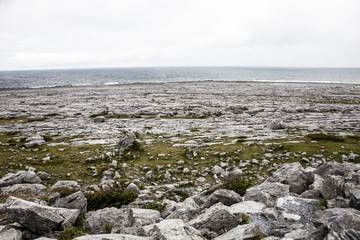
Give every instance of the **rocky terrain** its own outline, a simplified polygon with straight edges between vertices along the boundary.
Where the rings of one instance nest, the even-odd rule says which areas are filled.
[[[4,89],[0,91],[0,168],[0,239],[135,239],[358,239],[360,235],[360,176],[360,134],[360,85],[221,82],[143,84],[37,89]]]

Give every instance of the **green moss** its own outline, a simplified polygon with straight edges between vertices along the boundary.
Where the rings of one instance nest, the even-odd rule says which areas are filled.
[[[247,215],[243,213],[241,213],[241,218],[242,220],[241,225],[248,224],[249,222],[250,217]]]
[[[100,233],[103,234],[107,234],[111,233],[112,229],[112,226],[109,224],[105,224],[104,228],[105,226],[105,229]]]

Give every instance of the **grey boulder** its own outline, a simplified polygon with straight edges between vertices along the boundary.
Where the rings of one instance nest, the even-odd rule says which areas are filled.
[[[223,189],[219,189],[217,190],[211,194],[203,205],[204,208],[208,208],[215,204],[219,202],[223,203],[225,205],[229,206],[233,204],[241,202],[242,200],[241,196],[237,193],[231,190]]]
[[[124,150],[133,145],[133,144],[136,139],[136,135],[132,132],[127,132],[124,137],[120,139],[121,140],[117,143],[116,148],[122,153]]]
[[[246,194],[244,196],[245,200],[252,200],[254,201],[261,202],[270,207],[273,207],[277,198],[287,196],[290,194],[289,191],[290,186],[285,184],[274,182],[265,182],[257,186],[252,187],[246,190]]]
[[[185,223],[180,219],[167,219],[153,225],[148,232],[148,236],[150,236],[154,239],[167,240],[204,240],[202,239],[204,238],[200,237],[200,232],[193,228],[189,226],[185,225]]]
[[[307,188],[310,182],[307,175],[302,167],[299,162],[295,162],[290,164],[285,164],[275,172],[273,174],[267,181],[272,182],[277,182],[285,184],[288,184],[290,187],[290,192],[293,192],[299,194],[303,193]]]
[[[14,185],[6,187],[1,188],[0,192],[2,196],[3,195],[16,194],[20,195],[25,194],[31,194],[36,195],[42,193],[46,188],[44,185],[40,184],[14,184]]]
[[[255,239],[258,237],[260,238],[262,235],[262,233],[258,225],[254,224],[247,224],[243,225],[240,225],[221,235],[215,238],[214,240],[231,240],[250,239]]]
[[[350,207],[354,208],[358,210],[360,210],[360,189],[355,189],[351,191],[350,192],[350,204],[349,202]]]
[[[70,228],[75,222],[80,213],[80,211],[76,209],[72,209],[56,208],[45,206],[13,197],[9,197],[6,202],[7,205],[6,210],[9,219],[19,223],[23,226],[29,228],[31,231],[43,234],[58,230],[62,231],[65,228]]]
[[[0,187],[4,187],[9,186],[16,184],[25,183],[30,183],[32,184],[41,183],[41,181],[40,177],[37,176],[35,172],[31,171],[19,171],[15,173],[10,173],[6,174],[3,178],[0,179]]]
[[[0,239],[5,240],[22,240],[22,232],[18,229],[8,225],[9,226],[0,226]]]
[[[131,183],[127,186],[126,191],[127,191],[131,192],[137,195],[141,194],[140,193],[140,190],[138,186],[136,184],[132,183]]]
[[[88,235],[74,238],[74,240],[152,240],[153,238],[148,237],[144,237],[132,235],[124,234],[101,234],[97,235]]]
[[[224,233],[235,227],[241,223],[241,221],[235,216],[228,211],[226,206],[221,207],[220,208],[218,203],[211,208],[205,210],[207,211],[188,222],[189,225],[199,230],[206,229],[214,232],[218,234],[219,235]]]
[[[96,234],[100,233],[105,230],[105,225],[109,225],[113,228],[119,229],[133,226],[134,217],[133,219],[133,211],[128,208],[124,208],[120,209],[113,207],[110,208],[106,208],[95,211],[88,212],[87,216],[85,220],[85,228],[89,228],[91,233]]]
[[[87,205],[87,200],[84,195],[81,191],[79,191],[65,197],[57,199],[54,205],[52,206],[57,207],[58,207],[70,209],[78,209],[80,210],[80,214],[84,214],[86,213]]]
[[[72,191],[78,190],[80,189],[80,185],[75,181],[66,180],[62,180],[57,182],[52,186],[51,186],[50,190],[59,190],[66,189]]]
[[[133,216],[135,220],[134,224],[142,226],[156,223],[162,220],[160,212],[156,210],[151,209],[133,208],[132,207],[133,215]]]

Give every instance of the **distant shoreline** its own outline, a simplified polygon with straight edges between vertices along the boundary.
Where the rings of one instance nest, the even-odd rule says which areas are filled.
[[[218,80],[205,80],[201,81],[179,81],[157,82],[141,82],[119,83],[115,83],[107,84],[109,83],[101,84],[86,84],[82,85],[78,84],[72,85],[48,86],[30,87],[26,87],[0,88],[0,91],[26,90],[56,89],[77,88],[105,87],[117,87],[121,86],[140,85],[152,85],[175,84],[191,84],[212,83],[222,83],[226,84],[231,83],[253,83],[258,84],[262,83],[271,84],[292,84],[317,85],[322,84],[329,85],[327,84],[334,85],[359,85],[360,83],[346,82],[328,82],[296,81],[269,81],[265,80],[261,81],[262,80],[250,81],[240,81],[236,80],[232,81],[226,80],[222,81]]]

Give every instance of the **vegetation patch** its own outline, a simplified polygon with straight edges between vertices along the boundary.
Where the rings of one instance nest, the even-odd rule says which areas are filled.
[[[319,141],[325,141],[340,142],[344,142],[344,138],[343,138],[339,136],[329,134],[321,133],[317,133],[313,134],[310,134],[306,136],[308,138],[312,140]]]
[[[87,194],[85,196],[87,199],[87,204],[88,211],[92,211],[108,207],[114,207],[119,208],[124,205],[126,205],[134,201],[135,201],[138,196],[134,193],[126,191],[122,191],[118,189],[112,189],[114,190],[99,192],[101,193]]]
[[[165,210],[167,204],[166,203],[162,204],[157,202],[152,202],[154,203],[148,203],[146,206],[147,209],[151,209],[160,211],[161,212]]]
[[[228,177],[224,178],[223,181],[222,187],[229,190],[232,190],[243,196],[245,195],[247,189],[251,187],[253,184],[251,180],[247,179],[246,180],[243,176],[234,174],[229,174]]]
[[[83,236],[86,234],[82,232],[82,231],[75,227],[71,227],[73,228],[66,229],[62,232],[61,232],[57,238],[59,240],[71,240],[77,237]]]

